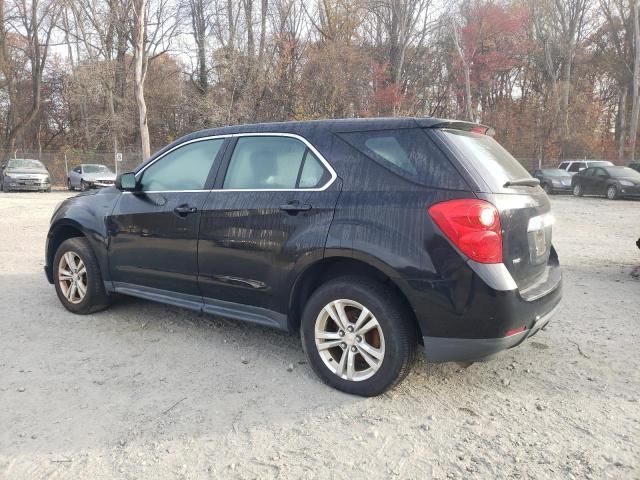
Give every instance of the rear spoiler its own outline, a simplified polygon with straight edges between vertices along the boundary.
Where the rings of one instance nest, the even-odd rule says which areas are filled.
[[[426,118],[424,119],[416,119],[417,123],[424,128],[436,128],[440,129],[444,128],[460,130],[483,134],[493,137],[495,134],[495,130],[489,126],[471,122],[452,120],[439,120],[434,122],[434,119],[430,118]]]

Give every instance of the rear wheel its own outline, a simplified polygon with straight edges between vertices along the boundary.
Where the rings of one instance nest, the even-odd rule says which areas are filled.
[[[580,184],[576,184],[573,188],[573,195],[576,196],[582,196],[583,194],[583,189],[581,185]]]
[[[335,279],[319,287],[309,300],[304,311],[301,328],[302,344],[309,363],[317,375],[327,384],[341,391],[362,396],[376,396],[391,388],[406,376],[414,360],[416,347],[416,327],[410,314],[394,293],[383,285],[363,277],[352,276]]]
[[[67,186],[68,190],[73,191],[74,189],[74,188],[71,183],[71,180],[69,179],[67,179]]]
[[[54,282],[57,294],[64,307],[71,312],[79,314],[89,314],[106,308],[111,303],[105,290],[103,280],[97,260],[86,238],[82,237],[76,237],[67,240],[62,243],[56,252],[53,263],[54,273]]]
[[[612,185],[607,188],[606,197],[611,200],[616,200],[619,196],[618,190],[616,186]]]

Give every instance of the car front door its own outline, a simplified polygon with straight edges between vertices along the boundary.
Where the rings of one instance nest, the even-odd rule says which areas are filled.
[[[82,166],[76,166],[70,173],[69,178],[70,182],[70,186],[73,188],[79,188],[80,186],[80,181],[82,170]]]
[[[309,142],[300,137],[286,134],[240,135],[229,148],[214,189],[208,197],[201,219],[199,249],[199,283],[204,299],[205,311],[232,316],[274,326],[286,327],[285,323],[290,291],[294,279],[303,268],[322,257],[326,238],[340,191],[341,183],[333,170]]]
[[[168,151],[136,173],[138,187],[136,192],[123,192],[108,222],[110,237],[109,252],[110,272],[115,289],[124,293],[169,296],[179,305],[181,297],[187,307],[189,302],[201,302],[197,281],[197,243],[201,211],[213,182],[216,168],[222,155],[225,138],[204,138],[182,144]]]

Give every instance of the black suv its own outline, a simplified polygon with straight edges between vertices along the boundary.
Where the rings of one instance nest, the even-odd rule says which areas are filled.
[[[551,240],[552,219],[548,197],[526,170],[492,138],[492,130],[481,125],[430,118],[355,119],[246,125],[207,130],[188,135],[163,149],[133,172],[121,175],[113,187],[81,194],[63,202],[53,215],[47,241],[45,271],[65,308],[84,315],[107,307],[114,293],[129,295],[299,333],[311,367],[327,384],[350,393],[368,396],[382,393],[402,379],[410,369],[418,343],[423,344],[427,360],[434,362],[483,360],[500,351],[518,345],[547,324],[561,298],[561,272]]]

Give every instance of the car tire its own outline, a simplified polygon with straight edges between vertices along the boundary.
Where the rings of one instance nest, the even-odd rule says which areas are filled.
[[[619,198],[619,193],[617,188],[615,185],[611,185],[607,188],[606,197],[610,200],[615,200]]]
[[[379,395],[396,385],[407,375],[414,361],[417,343],[416,326],[411,313],[391,289],[368,278],[356,276],[344,276],[330,281],[320,286],[310,297],[304,309],[301,324],[301,340],[308,362],[316,374],[327,384],[346,393],[367,397]],[[368,313],[358,327],[358,320],[366,308]]]
[[[85,192],[89,190],[89,184],[87,183],[83,180],[81,180],[80,185],[80,190],[83,192]]]
[[[93,313],[104,309],[110,305],[110,298],[105,289],[100,269],[95,255],[87,239],[83,237],[75,237],[66,240],[59,246],[55,254],[52,266],[54,282],[57,295],[64,307],[71,312],[83,315]]]
[[[549,195],[553,194],[553,190],[551,186],[547,183],[544,183],[542,186],[543,189],[547,195]]]
[[[71,183],[70,179],[68,177],[67,182],[67,187],[69,191],[73,191],[74,189],[74,188]]]
[[[573,195],[578,197],[583,196],[583,190],[581,185],[580,184],[576,184],[573,188]]]

